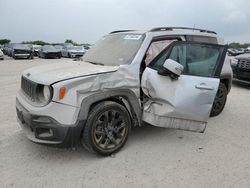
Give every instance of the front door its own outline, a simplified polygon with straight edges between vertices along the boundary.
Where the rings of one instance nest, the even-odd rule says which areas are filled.
[[[226,46],[211,44],[188,42],[174,42],[156,57],[143,72],[141,84],[142,89],[148,100],[143,104],[143,121],[159,127],[173,128],[198,132],[204,132],[218,88],[220,80],[219,78],[226,54]],[[171,59],[181,64],[185,68],[178,79],[173,79],[168,76],[163,76],[157,73],[161,70],[166,59]]]

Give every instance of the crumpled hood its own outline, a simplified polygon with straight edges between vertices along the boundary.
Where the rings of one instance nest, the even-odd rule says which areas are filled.
[[[22,75],[32,81],[38,83],[46,85],[50,85],[56,82],[68,79],[79,77],[87,76],[95,74],[99,74],[104,73],[117,71],[119,67],[117,66],[110,66],[94,65],[86,62],[80,61],[71,61],[73,60],[66,62],[60,62],[47,65],[44,65],[31,68],[24,71]]]

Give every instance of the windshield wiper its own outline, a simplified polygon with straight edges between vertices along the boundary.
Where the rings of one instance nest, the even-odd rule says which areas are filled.
[[[85,61],[85,62],[90,63],[95,65],[99,65],[104,66],[104,64],[103,63],[93,62],[89,61]]]

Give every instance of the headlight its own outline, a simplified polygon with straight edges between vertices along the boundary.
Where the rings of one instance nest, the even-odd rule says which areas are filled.
[[[50,86],[43,85],[39,85],[38,90],[38,98],[39,102],[45,104],[49,103],[50,99],[51,101],[52,95],[52,88],[51,90]]]
[[[235,58],[231,58],[230,60],[231,66],[237,66],[238,62],[239,61]]]

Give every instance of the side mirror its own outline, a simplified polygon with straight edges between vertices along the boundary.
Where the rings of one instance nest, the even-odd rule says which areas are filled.
[[[184,68],[182,65],[175,61],[171,59],[168,59],[164,62],[163,67],[163,68],[158,71],[158,74],[165,76],[169,76],[173,79],[178,79],[178,78],[181,74],[183,72]]]

